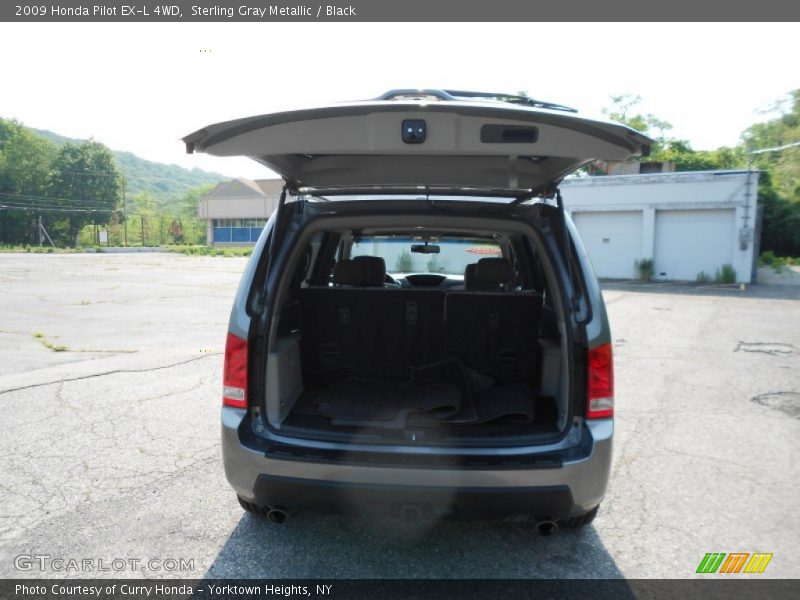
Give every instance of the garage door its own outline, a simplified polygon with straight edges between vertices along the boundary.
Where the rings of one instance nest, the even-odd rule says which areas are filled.
[[[733,210],[701,210],[671,211],[657,211],[655,230],[655,274],[657,278],[676,280],[696,280],[698,274],[701,270],[712,276],[723,264],[732,263],[735,229],[735,215]]]
[[[641,257],[642,233],[642,211],[619,211],[617,212],[574,212],[573,218],[588,253],[593,266],[598,277],[607,278],[632,278],[634,274],[634,262]]]

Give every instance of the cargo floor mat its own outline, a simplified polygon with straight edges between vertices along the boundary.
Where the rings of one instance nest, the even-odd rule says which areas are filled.
[[[460,410],[450,418],[433,420],[425,413],[409,415],[409,422],[415,426],[431,426],[439,424],[479,424],[502,420],[504,422],[523,425],[533,423],[536,417],[535,408],[536,400],[530,385],[522,382],[496,386],[465,396]]]
[[[412,369],[407,382],[391,382],[357,378],[349,378],[327,387],[307,390],[292,411],[298,415],[321,416],[328,418],[333,426],[347,426],[398,429],[413,426],[434,427],[441,424],[464,425],[502,421],[517,424],[531,424],[535,418],[535,396],[532,388],[528,383],[492,384],[493,378],[480,374],[480,379],[463,367],[458,357]]]
[[[478,417],[478,422],[484,423],[499,419],[503,419],[510,423],[523,424],[528,424],[533,422],[535,418],[535,397],[531,386],[526,383],[520,382],[496,386],[474,394],[473,401]]]
[[[410,413],[424,413],[437,420],[445,420],[459,412],[462,402],[462,391],[458,386],[447,383],[428,383],[423,385],[386,382],[360,379],[348,379],[324,389],[312,390],[305,394],[300,405],[294,410],[300,414],[319,414],[331,419],[332,425],[355,426],[364,426],[384,428],[403,428]]]

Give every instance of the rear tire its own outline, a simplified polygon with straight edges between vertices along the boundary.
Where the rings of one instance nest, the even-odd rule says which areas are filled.
[[[270,510],[269,507],[261,507],[245,500],[241,496],[237,495],[237,499],[240,505],[245,511],[260,517],[266,518],[267,514]]]
[[[599,511],[599,505],[583,515],[562,519],[559,523],[562,528],[576,528],[585,526],[593,522]]]

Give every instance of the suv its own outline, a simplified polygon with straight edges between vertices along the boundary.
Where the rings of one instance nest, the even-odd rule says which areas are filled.
[[[651,140],[624,125],[576,116],[574,109],[517,96],[434,90],[394,90],[375,100],[265,115],[211,125],[184,138],[188,151],[223,156],[249,156],[280,174],[286,183],[278,205],[257,242],[235,298],[224,354],[222,444],[225,472],[244,509],[283,523],[292,510],[390,515],[405,518],[523,518],[533,520],[542,534],[591,522],[604,495],[610,472],[613,430],[613,369],[610,331],[600,288],[575,228],[565,212],[557,184],[567,175],[594,159],[623,160],[634,154],[647,154]]]

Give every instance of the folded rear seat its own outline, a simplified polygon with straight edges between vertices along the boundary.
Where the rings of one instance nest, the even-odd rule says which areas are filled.
[[[509,291],[513,285],[513,272],[510,262],[501,258],[485,258],[478,261],[467,283],[467,291],[448,291],[446,302],[446,351],[448,355],[459,357],[466,366],[494,376],[499,384],[530,380],[536,369],[538,329],[543,296],[535,292],[521,291]]]
[[[539,293],[519,291],[511,292],[512,274],[510,263],[502,259],[481,259],[476,266],[471,289],[466,291],[404,289],[383,287],[385,267],[373,260],[360,258],[350,261],[344,260],[336,265],[332,287],[313,287],[301,289],[299,294],[302,332],[301,348],[304,380],[310,387],[326,386],[351,377],[400,382],[407,381],[409,370],[431,364],[450,357],[459,357],[464,365],[493,376],[498,383],[530,381],[536,367],[538,334],[542,297]]]
[[[406,381],[409,369],[441,360],[444,356],[444,291],[384,288],[385,268],[383,260],[377,257],[357,257],[352,260],[342,260],[335,267],[332,287],[313,287],[301,289],[299,294],[302,332],[301,348],[304,380],[309,386],[324,386],[351,377],[391,381]]]

